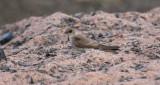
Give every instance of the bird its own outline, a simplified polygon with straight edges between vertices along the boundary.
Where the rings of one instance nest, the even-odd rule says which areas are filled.
[[[99,43],[94,40],[91,39],[85,36],[85,34],[84,34],[78,30],[71,28],[67,28],[64,33],[67,34],[68,34],[69,38],[70,42],[71,40],[71,45],[72,47],[81,48],[90,48],[97,49],[105,51],[111,51],[111,52],[119,50],[121,48],[118,46],[107,46]]]

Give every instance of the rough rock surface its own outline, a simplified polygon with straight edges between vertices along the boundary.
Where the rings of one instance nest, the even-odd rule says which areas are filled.
[[[121,13],[108,13],[100,11],[87,14],[81,14],[81,13],[73,15],[73,16],[58,12],[46,17],[31,17],[15,23],[6,25],[1,28],[0,34],[9,31],[13,32],[15,36],[13,40],[6,44],[0,47],[4,48],[7,57],[7,61],[0,61],[0,85],[160,85],[160,8],[156,8],[146,13],[131,12]],[[72,49],[68,40],[68,36],[63,33],[65,29],[71,27],[77,29],[85,33],[89,37],[103,44],[110,45],[119,45],[122,49],[117,53],[106,52],[94,49],[83,49],[85,50]]]

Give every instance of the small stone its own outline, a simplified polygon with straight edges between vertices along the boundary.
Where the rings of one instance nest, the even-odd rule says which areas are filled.
[[[109,37],[113,37],[113,33],[111,32],[107,32],[106,31],[105,36]]]
[[[155,80],[160,80],[160,77],[156,77]]]
[[[100,38],[104,38],[103,34],[101,33],[99,33],[98,36]]]
[[[156,37],[157,40],[160,41],[160,37]]]
[[[5,65],[1,65],[3,66],[0,66],[0,70],[3,72],[8,72],[13,73],[18,72],[16,70],[11,68],[11,67]]]
[[[28,79],[29,84],[34,84],[33,78],[31,77],[29,77],[29,81]]]
[[[5,59],[6,61],[6,56],[3,49],[1,47],[0,50],[0,60]]]
[[[3,45],[10,41],[10,39],[11,41],[13,37],[13,33],[12,32],[8,32],[6,33],[1,36],[0,37],[0,44]]]
[[[136,70],[142,70],[142,72],[145,67],[141,64],[136,64],[135,62],[135,66],[131,66],[131,68],[134,68]]]
[[[115,13],[115,17],[118,18],[120,18],[120,13]]]
[[[23,44],[23,42],[21,41],[16,41],[13,46],[14,49]]]

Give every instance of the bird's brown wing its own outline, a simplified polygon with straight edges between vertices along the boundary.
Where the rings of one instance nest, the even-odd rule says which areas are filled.
[[[73,36],[73,42],[76,47],[85,48],[98,48],[98,43],[82,35],[77,35]]]

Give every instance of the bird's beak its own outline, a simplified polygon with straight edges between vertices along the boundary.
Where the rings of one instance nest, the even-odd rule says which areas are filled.
[[[67,34],[68,32],[69,31],[65,30],[64,33]]]

